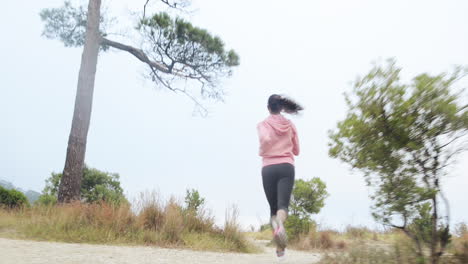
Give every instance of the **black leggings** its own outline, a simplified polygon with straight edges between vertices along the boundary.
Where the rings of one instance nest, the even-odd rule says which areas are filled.
[[[278,210],[282,209],[288,212],[289,203],[294,183],[295,173],[295,169],[293,165],[288,163],[283,163],[281,164],[275,164],[266,166],[262,168],[263,185],[266,196],[269,203],[270,207],[271,216],[276,215]]]

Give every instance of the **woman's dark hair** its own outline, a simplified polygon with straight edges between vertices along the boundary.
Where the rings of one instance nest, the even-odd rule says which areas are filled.
[[[280,95],[274,94],[269,97],[268,102],[268,107],[271,113],[273,114],[277,114],[283,111],[290,114],[296,114],[300,111],[304,109],[303,107],[291,99]]]

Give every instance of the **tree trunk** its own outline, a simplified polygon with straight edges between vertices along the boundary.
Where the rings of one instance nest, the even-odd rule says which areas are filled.
[[[66,159],[58,194],[58,201],[62,203],[80,199],[80,191],[85,154],[87,137],[90,121],[92,106],[93,94],[96,70],[99,49],[101,36],[99,30],[100,12],[101,0],[89,0],[86,32],[84,48],[81,61],[78,80],[76,98],[71,130],[69,137]]]
[[[436,196],[432,198],[433,207],[432,222],[431,243],[430,247],[431,255],[431,263],[433,264],[437,264],[439,261],[439,256],[437,250],[437,246],[439,242],[439,237],[437,232],[438,224],[438,213],[437,211],[438,209]]]

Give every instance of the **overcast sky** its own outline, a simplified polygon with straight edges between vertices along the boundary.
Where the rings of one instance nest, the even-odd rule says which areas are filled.
[[[343,228],[346,224],[376,226],[370,215],[369,191],[359,171],[352,173],[347,165],[328,157],[327,134],[345,115],[343,92],[351,90],[351,81],[369,71],[372,61],[394,57],[402,68],[404,77],[409,78],[421,72],[437,73],[450,70],[456,64],[468,65],[468,2],[463,0],[425,1],[329,0],[278,1],[274,0],[199,0],[192,3],[193,14],[187,15],[193,23],[221,37],[229,48],[235,49],[241,57],[241,65],[235,69],[233,76],[221,83],[228,95],[224,103],[209,104],[210,114],[207,118],[192,116],[193,105],[184,95],[176,95],[155,86],[143,78],[144,66],[129,54],[115,51],[99,55],[92,115],[85,160],[89,166],[120,174],[123,188],[130,198],[144,190],[157,190],[164,196],[175,195],[182,198],[187,188],[198,189],[219,221],[223,220],[225,209],[235,203],[240,211],[240,218],[245,227],[267,221],[269,211],[261,183],[256,124],[267,116],[266,101],[271,93],[284,93],[298,100],[306,109],[301,116],[291,117],[298,127],[302,150],[296,164],[296,178],[307,179],[319,177],[326,182],[330,195],[321,213],[313,217],[326,227]],[[74,103],[78,71],[82,49],[66,48],[59,42],[41,37],[42,25],[38,13],[43,8],[61,6],[63,0],[21,1],[4,1],[0,15],[0,30],[2,37],[0,52],[0,177],[24,189],[42,190],[46,178],[53,172],[62,172]],[[468,154],[464,154],[445,182],[445,188],[452,206],[453,222],[468,221],[466,186],[468,186]],[[105,2],[106,9],[120,18],[114,24],[115,32],[129,34],[132,29],[130,11],[137,11],[145,1],[115,0]]]

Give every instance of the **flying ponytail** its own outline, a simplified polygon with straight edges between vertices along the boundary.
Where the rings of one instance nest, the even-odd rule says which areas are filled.
[[[303,107],[291,99],[280,95],[274,94],[269,97],[268,102],[268,107],[271,113],[273,114],[277,114],[283,111],[290,114],[296,114],[300,111],[304,109]]]

